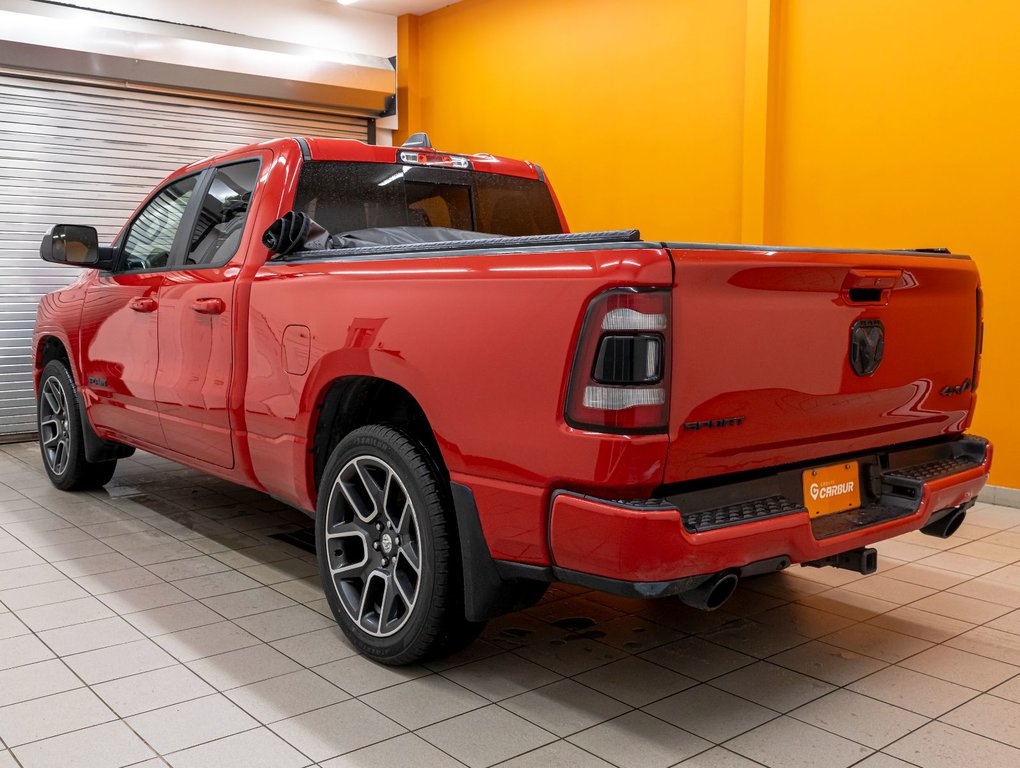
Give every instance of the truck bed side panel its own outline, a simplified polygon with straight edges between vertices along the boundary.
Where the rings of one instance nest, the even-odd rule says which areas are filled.
[[[563,395],[585,307],[595,294],[618,285],[669,286],[673,267],[665,251],[635,246],[580,249],[533,249],[498,256],[467,252],[423,258],[361,258],[318,262],[268,263],[257,273],[251,293],[250,366],[245,406],[254,471],[268,489],[309,509],[315,504],[307,451],[318,403],[331,382],[343,376],[373,376],[399,384],[418,401],[429,420],[453,479],[470,484],[476,495],[486,537],[495,556],[535,563],[547,563],[546,526],[549,487],[585,489],[622,488],[647,495],[662,481],[667,435],[619,436],[587,435],[564,424]],[[310,338],[310,360],[305,374],[286,373],[282,346],[287,327],[305,325]]]

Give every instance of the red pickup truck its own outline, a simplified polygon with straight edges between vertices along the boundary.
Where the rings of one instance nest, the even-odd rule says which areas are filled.
[[[873,543],[916,529],[939,537],[953,534],[988,477],[992,451],[986,440],[968,435],[978,380],[982,330],[980,278],[971,259],[942,251],[861,251],[644,241],[635,231],[572,233],[539,166],[490,156],[440,153],[423,138],[398,149],[330,139],[282,139],[246,147],[181,168],[150,194],[110,247],[100,247],[93,228],[58,225],[42,240],[43,259],[86,267],[78,281],[41,301],[34,339],[41,451],[53,484],[67,490],[101,485],[136,447],[271,494],[313,515],[324,590],[340,626],[363,653],[396,665],[451,651],[474,637],[488,618],[536,601],[554,579],[629,596],[674,596],[706,610],[722,605],[741,578],[801,564],[875,570]]]

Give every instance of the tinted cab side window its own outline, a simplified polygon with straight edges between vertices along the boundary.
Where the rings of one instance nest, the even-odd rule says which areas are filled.
[[[216,168],[208,189],[203,200],[185,257],[185,265],[218,266],[226,263],[235,253],[242,237],[252,195],[258,176],[260,165],[259,160],[250,160]]]
[[[172,183],[159,192],[142,210],[134,220],[126,237],[120,269],[130,271],[165,268],[168,264],[174,241],[198,180],[198,176],[190,176]]]

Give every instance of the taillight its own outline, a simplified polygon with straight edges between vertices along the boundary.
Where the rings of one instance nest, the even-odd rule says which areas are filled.
[[[979,286],[976,293],[977,315],[977,333],[974,364],[972,379],[972,390],[976,390],[979,382],[981,365],[981,357],[983,349],[983,334],[984,330],[983,317],[983,292]]]
[[[622,288],[608,291],[594,298],[587,309],[568,387],[565,415],[568,424],[575,427],[610,432],[634,433],[666,431],[668,425],[670,322],[670,290]]]

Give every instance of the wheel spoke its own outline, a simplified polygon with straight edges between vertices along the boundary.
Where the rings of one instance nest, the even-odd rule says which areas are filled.
[[[49,446],[59,438],[59,429],[57,419],[48,419],[40,423],[40,431],[42,435],[44,446]]]
[[[348,504],[357,516],[357,517],[366,522],[370,522],[375,516],[375,508],[368,509],[365,504],[363,499],[357,497],[351,487],[343,479],[339,479],[337,484],[346,500]]]
[[[400,547],[397,557],[407,563],[409,567],[413,570],[415,574],[420,574],[420,559],[409,541]]]
[[[394,522],[390,513],[391,495],[400,490],[400,484],[394,473],[390,470],[387,474],[383,490],[380,507],[390,527],[395,528]]]
[[[391,471],[387,478],[383,509],[389,527],[393,530],[399,532],[401,519],[408,503],[408,496],[405,488],[399,477]]]
[[[409,611],[414,603],[414,593],[417,587],[417,581],[415,584],[413,589],[408,590],[408,586],[401,579],[394,576],[392,580],[396,587],[405,605]]]
[[[392,486],[395,476],[394,472],[388,472],[382,489],[381,500],[381,508],[384,510],[388,510],[388,505]]]
[[[408,498],[401,512],[399,520],[396,525],[397,531],[403,537],[411,536],[411,533],[408,529],[413,518],[413,506]]]
[[[364,464],[364,462],[358,461],[355,465],[357,472],[366,493],[372,502],[374,508],[374,512],[378,512],[382,507],[384,495],[383,489],[370,474]]]
[[[361,574],[369,566],[370,554],[370,548],[366,534],[352,524],[345,524],[326,534],[327,559],[331,574],[335,577]]]
[[[359,573],[363,571],[368,561],[361,561],[349,565],[345,565],[330,569],[331,573],[334,577],[341,576],[345,576],[350,574]]]
[[[369,578],[365,583],[362,593],[357,617],[355,618],[356,622],[364,628],[363,624],[366,606],[369,595],[369,585],[371,581],[371,574]]]
[[[43,390],[43,394],[52,415],[60,415],[61,411],[60,402],[57,396],[53,391],[53,386],[51,381],[47,381],[46,385]]]
[[[66,457],[66,440],[60,439],[54,451],[52,469],[59,474],[62,472]]]
[[[350,522],[336,524],[328,529],[326,535],[327,539],[331,539],[348,536],[355,533],[362,534],[364,533],[363,529],[355,524]]]
[[[395,580],[389,573],[383,576],[385,584],[379,614],[379,625],[378,630],[380,634],[385,633],[388,622],[390,623],[397,591],[394,584]]]
[[[372,627],[366,611],[370,611],[375,608],[373,597],[373,593],[378,591],[379,587],[374,584],[378,581],[383,581],[382,588],[385,596],[385,590],[386,586],[385,582],[386,578],[383,572],[377,570],[370,573],[365,581],[361,599],[357,623],[364,629],[375,634],[379,634],[380,626]]]

